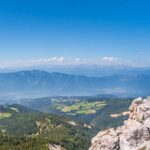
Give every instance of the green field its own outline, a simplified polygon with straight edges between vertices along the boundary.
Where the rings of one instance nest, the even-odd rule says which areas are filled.
[[[92,114],[96,113],[96,111],[91,109],[86,109],[88,110],[84,109],[86,110],[80,110],[75,113],[80,114],[84,114],[89,115],[87,114]]]
[[[11,117],[12,114],[10,113],[0,113],[0,119],[8,118]]]
[[[70,113],[79,114],[77,115],[81,114],[85,114],[85,115],[89,114],[93,114],[97,112],[97,111],[101,109],[105,106],[106,106],[106,105],[105,101],[97,102],[99,101],[95,102],[87,102],[83,101],[85,102],[78,102],[71,105],[63,104],[65,105],[57,105],[56,109],[60,111],[65,113],[69,113],[70,115]]]

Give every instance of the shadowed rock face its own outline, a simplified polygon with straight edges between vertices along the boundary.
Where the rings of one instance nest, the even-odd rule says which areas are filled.
[[[91,143],[91,148],[90,146],[89,150],[150,150],[150,97],[149,97],[146,99],[138,98],[134,100],[129,108],[129,116],[128,120],[124,121],[124,125],[115,129],[108,129],[104,131],[99,132],[92,140]]]

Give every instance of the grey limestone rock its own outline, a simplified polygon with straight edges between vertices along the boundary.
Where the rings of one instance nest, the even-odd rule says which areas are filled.
[[[145,98],[143,101],[141,97],[134,100],[129,108],[129,116],[128,120],[124,121],[124,125],[115,129],[110,129],[103,131],[100,132],[92,139],[91,144],[91,148],[90,146],[89,150],[150,150],[150,98],[149,96],[146,100]]]

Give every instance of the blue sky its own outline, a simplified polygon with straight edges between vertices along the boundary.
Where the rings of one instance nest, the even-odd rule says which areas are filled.
[[[89,60],[91,63],[100,59],[100,61],[107,60],[111,62],[115,61],[124,62],[130,61],[138,64],[142,64],[146,63],[150,66],[150,8],[149,10],[150,2],[145,0],[141,1],[137,0],[24,0],[26,1],[18,0],[0,0],[0,61],[9,62],[19,60],[39,60],[39,58],[45,59],[49,58],[57,60],[62,57],[67,59],[72,58],[77,59],[77,58]]]

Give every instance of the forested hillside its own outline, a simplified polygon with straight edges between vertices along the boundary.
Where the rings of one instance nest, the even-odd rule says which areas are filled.
[[[0,137],[1,135],[0,142],[0,149],[5,150],[11,149],[16,150],[46,150],[48,149],[47,145],[50,144],[57,144],[62,146],[68,150],[86,150],[89,145],[90,141],[90,137],[92,136],[94,132],[90,129],[85,127],[81,124],[72,120],[69,118],[56,116],[56,115],[47,114],[31,110],[26,108],[19,105],[12,105],[10,106],[0,106]]]

